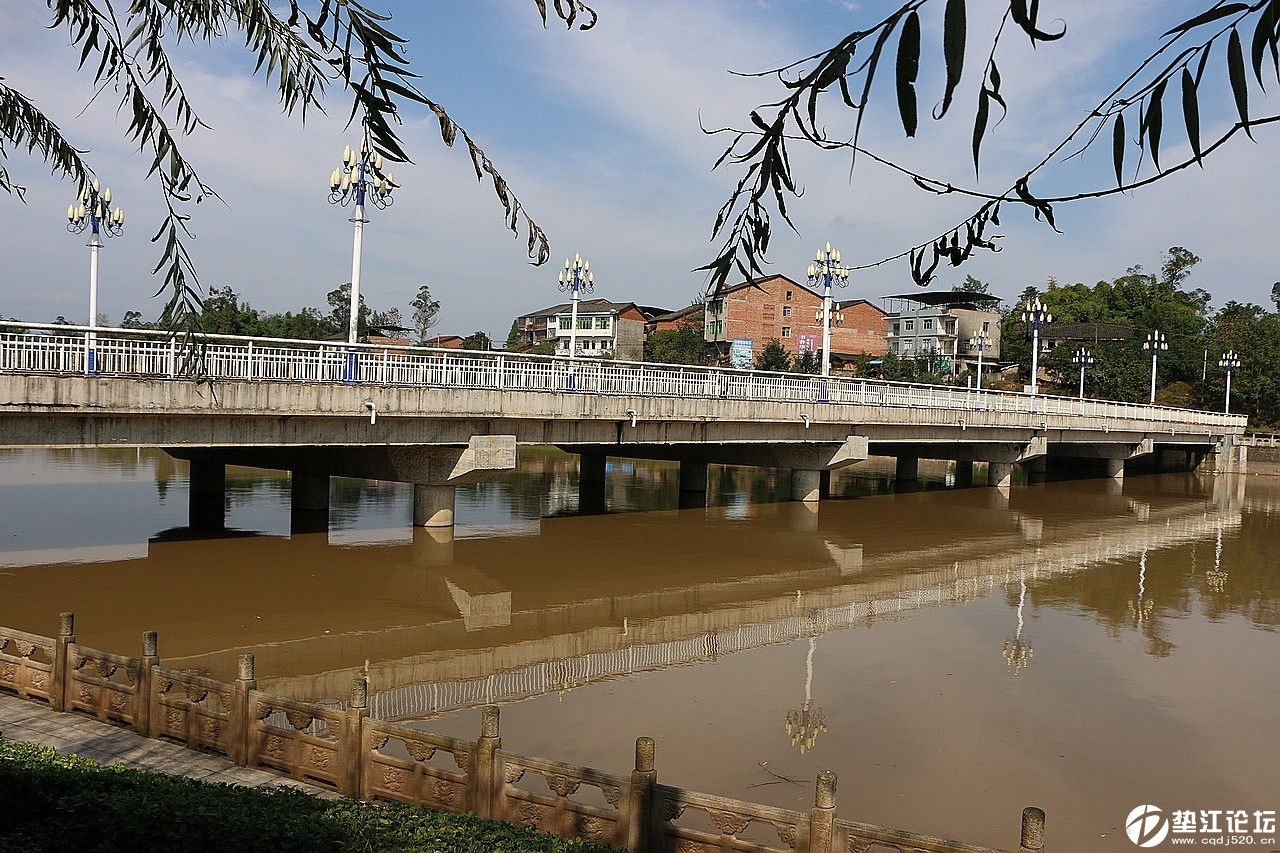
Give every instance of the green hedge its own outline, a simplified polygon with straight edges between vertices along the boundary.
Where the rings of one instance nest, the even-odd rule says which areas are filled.
[[[569,851],[589,853],[608,849],[582,843],[571,843],[524,827],[416,807],[318,799],[294,788],[253,789],[107,765],[75,756],[63,756],[48,748],[0,739],[0,853],[15,851],[248,851],[429,851],[443,853],[513,853],[517,851]]]

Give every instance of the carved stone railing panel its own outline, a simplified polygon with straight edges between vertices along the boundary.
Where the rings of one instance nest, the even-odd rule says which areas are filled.
[[[257,690],[251,690],[248,699],[249,714],[246,765],[280,771],[299,781],[310,781],[338,787],[342,776],[342,737],[344,712],[327,707],[271,695]],[[327,724],[328,736],[318,736],[307,731],[316,720]],[[287,722],[283,725],[272,724],[273,715],[281,712]]]
[[[456,813],[472,810],[472,805],[468,770],[475,747],[475,743],[429,733],[403,725],[369,719],[364,722],[361,754],[363,759],[362,795],[368,799],[380,798],[434,807]],[[460,772],[453,772],[428,763],[438,753],[447,753]]]
[[[996,849],[939,838],[890,829],[868,824],[838,819],[835,823],[836,840],[843,843],[846,853],[879,853],[883,851],[894,853],[1001,853]]]
[[[742,853],[786,853],[797,848],[797,839],[808,838],[809,816],[803,813],[665,786],[659,784],[653,788],[657,831],[655,849],[683,853],[720,853],[727,850]],[[696,827],[697,822],[708,823],[719,832]],[[750,827],[752,838],[743,837]],[[695,814],[704,820],[696,822]]]
[[[512,823],[525,825],[569,839],[583,839],[597,844],[619,847],[624,845],[621,808],[627,801],[630,779],[547,759],[523,756],[499,750],[496,754],[496,786],[498,791],[492,817]],[[584,787],[597,789],[603,806],[597,806],[572,798]],[[519,783],[535,777],[540,779],[546,793],[530,790],[531,786],[520,787]]]
[[[88,712],[103,721],[114,721],[133,726],[137,722],[143,697],[140,688],[141,659],[114,654],[71,643],[68,648],[68,666],[65,704],[67,710]]]
[[[233,684],[187,672],[156,666],[151,675],[151,736],[169,738],[180,741],[193,748],[205,748],[219,751],[230,756],[234,753],[232,745],[235,732]]]
[[[0,688],[15,691],[20,698],[38,698],[47,702],[51,700],[53,685],[53,668],[55,640],[10,628],[0,628]]]

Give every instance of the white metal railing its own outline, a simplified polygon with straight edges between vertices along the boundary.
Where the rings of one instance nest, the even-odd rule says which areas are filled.
[[[1267,434],[1255,433],[1241,436],[1238,442],[1243,445],[1254,447],[1280,447],[1280,434]]]
[[[686,366],[395,346],[212,335],[183,336],[157,331],[23,323],[0,320],[0,373],[86,374],[90,347],[95,351],[94,376],[188,379],[197,364],[200,374],[214,380],[365,384],[376,386],[424,386],[484,390],[551,392],[622,396],[669,397],[987,411],[1143,421],[1173,427],[1204,427],[1242,433],[1248,418],[1244,416],[1111,401],[859,379]]]

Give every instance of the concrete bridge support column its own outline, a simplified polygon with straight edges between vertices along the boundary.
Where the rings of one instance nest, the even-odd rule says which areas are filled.
[[[306,471],[292,470],[291,475],[290,534],[318,533],[327,530],[328,524],[329,496],[329,478],[327,474],[318,474]]]
[[[415,526],[431,528],[450,528],[454,526],[455,512],[455,487],[446,485],[431,485],[414,483],[413,522]]]
[[[820,499],[821,471],[815,470],[791,469],[791,492],[792,500],[817,503]]]
[[[973,461],[957,461],[955,464],[955,487],[971,487],[973,483]]]
[[[1117,458],[1104,458],[1102,461],[1104,475],[1119,482],[1124,478],[1124,474],[1125,460]]]
[[[1025,465],[1029,483],[1043,483],[1046,481],[1047,469],[1047,457],[1043,456],[1039,456],[1031,459],[1024,463]]]
[[[695,461],[681,461],[679,475],[679,508],[690,508],[705,507],[707,500],[708,476],[708,467],[706,463]]]
[[[832,470],[820,470],[819,489],[820,497],[824,499],[828,497],[832,494],[831,484],[832,478]]]
[[[1008,489],[1011,483],[1013,467],[1013,463],[1007,462],[988,462],[988,470],[987,485],[993,487],[1004,489]]]
[[[908,482],[915,482],[918,478],[918,457],[908,456],[898,456],[896,462],[895,481],[903,483]]]
[[[602,513],[606,511],[606,456],[602,453],[582,453],[579,457],[579,512]]]
[[[189,465],[189,526],[193,528],[207,529],[223,529],[225,525],[225,485],[226,463],[203,460],[190,460]]]

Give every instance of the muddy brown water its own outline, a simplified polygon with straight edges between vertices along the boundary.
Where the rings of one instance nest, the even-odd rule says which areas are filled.
[[[60,610],[74,610],[79,642],[136,655],[143,630],[156,629],[164,662],[232,678],[239,653],[255,652],[260,687],[299,699],[341,702],[353,677],[368,672],[375,714],[473,739],[485,701],[502,704],[505,748],[624,773],[630,769],[635,736],[654,736],[661,782],[792,808],[808,808],[819,769],[836,771],[841,817],[996,846],[1015,847],[1021,807],[1043,807],[1053,850],[1133,850],[1123,827],[1131,808],[1150,803],[1166,810],[1273,811],[1280,807],[1280,476],[1131,475],[1122,485],[1098,480],[955,490],[944,466],[924,467],[916,490],[895,490],[890,463],[872,461],[835,477],[837,494],[815,511],[780,499],[785,490],[773,471],[712,468],[707,508],[679,509],[678,466],[611,459],[605,515],[578,515],[575,457],[525,450],[517,473],[460,490],[453,536],[411,529],[409,486],[334,479],[328,531],[289,535],[288,478],[271,472],[230,468],[224,531],[188,518],[185,466],[156,451],[0,451],[0,624],[52,636]],[[1249,821],[1253,849],[1273,848]]]

